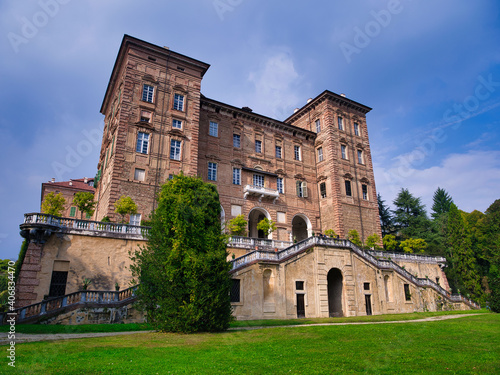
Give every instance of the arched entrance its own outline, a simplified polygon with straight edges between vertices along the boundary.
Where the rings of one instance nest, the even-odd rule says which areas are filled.
[[[271,219],[269,213],[265,209],[259,208],[255,208],[250,211],[248,222],[248,229],[249,237],[256,238],[267,238],[262,231],[257,229],[257,226],[260,221],[265,218]]]
[[[298,242],[308,238],[312,233],[312,227],[309,219],[305,215],[299,214],[294,216],[292,220],[292,234],[293,240]]]
[[[328,273],[327,278],[328,297],[329,315],[331,317],[339,317],[343,316],[342,303],[343,279],[342,274],[340,270],[336,268],[332,268]]]

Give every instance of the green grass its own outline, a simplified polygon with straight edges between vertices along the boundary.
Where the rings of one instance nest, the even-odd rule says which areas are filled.
[[[153,328],[148,324],[131,323],[129,324],[96,324],[74,325],[55,325],[33,324],[19,324],[15,326],[16,333],[38,334],[65,333],[85,333],[108,332],[116,332],[135,331],[152,330]],[[8,325],[0,326],[0,332],[9,332],[10,326]]]
[[[497,374],[500,367],[500,314],[485,314],[442,321],[396,324],[386,324],[300,327],[292,328],[282,327],[245,331],[232,331],[216,334],[198,334],[186,335],[178,334],[144,333],[122,336],[20,344],[16,345],[16,370],[6,367],[7,358],[3,356],[0,373],[79,374],[302,374],[355,374],[359,373],[386,374]]]

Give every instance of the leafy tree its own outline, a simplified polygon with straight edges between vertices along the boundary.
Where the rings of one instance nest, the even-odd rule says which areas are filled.
[[[409,253],[413,253],[418,252],[423,253],[427,247],[427,243],[422,239],[418,238],[409,238],[409,239],[402,241],[401,241],[400,245],[404,252]]]
[[[73,200],[73,204],[80,210],[81,214],[81,219],[83,219],[83,213],[87,214],[88,216],[92,216],[95,210],[95,206],[97,202],[94,201],[94,195],[90,192],[77,192],[74,196]]]
[[[257,230],[262,230],[264,234],[266,237],[270,234],[277,229],[275,223],[267,218],[263,218],[257,225]]]
[[[401,231],[404,238],[416,237],[423,238],[428,231],[430,224],[426,214],[425,206],[421,203],[421,199],[413,196],[407,189],[402,188],[400,192],[393,203],[396,208],[393,212],[394,214],[394,221],[396,225]]]
[[[381,240],[378,234],[375,233],[367,237],[366,243],[366,247],[375,249],[376,250],[382,249],[381,248],[379,245],[379,244]]]
[[[449,194],[442,188],[438,187],[433,196],[433,203],[431,216],[434,219],[445,213],[449,212],[453,200]]]
[[[360,238],[359,233],[354,229],[353,229],[348,232],[348,239],[354,244],[358,246],[362,246],[362,242]]]
[[[122,196],[114,203],[115,211],[115,212],[121,215],[121,223],[125,223],[125,216],[128,214],[136,214],[137,212],[137,206],[130,196]]]
[[[232,235],[241,236],[246,236],[247,232],[247,225],[248,225],[247,221],[241,213],[229,221],[228,225],[228,229],[229,229]]]
[[[132,254],[132,273],[140,283],[138,290],[138,302],[147,313],[148,320],[157,330],[173,332],[219,331],[227,329],[232,318],[231,314],[230,293],[231,282],[229,274],[231,265],[227,261],[226,237],[221,231],[220,214],[221,210],[219,196],[215,186],[204,182],[199,178],[185,176],[181,173],[163,185],[158,196],[158,205],[151,218],[152,224],[147,245]]]
[[[379,193],[377,196],[380,220],[381,225],[382,235],[383,236],[392,232],[393,230],[393,219],[389,207],[387,206]]]
[[[336,238],[337,236],[337,235],[333,229],[328,229],[323,233],[327,236],[332,238]]]
[[[42,203],[41,208],[43,213],[56,216],[61,216],[65,208],[66,202],[65,198],[63,197],[62,193],[54,194],[54,192],[49,192],[45,197]]]
[[[383,245],[385,249],[385,250],[392,251],[397,250],[398,246],[399,246],[395,236],[393,235],[388,234],[383,237]]]
[[[492,310],[495,302],[497,307],[495,311],[500,312],[500,254],[500,199],[489,206],[484,215],[478,223],[479,231],[481,238],[478,253],[479,263],[482,267],[485,283],[485,289],[489,289],[490,293],[488,300]]]

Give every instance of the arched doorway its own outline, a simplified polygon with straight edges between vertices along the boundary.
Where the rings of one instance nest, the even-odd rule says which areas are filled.
[[[327,278],[328,297],[329,315],[331,317],[339,317],[343,316],[342,303],[343,279],[342,274],[340,270],[336,268],[332,268],[328,273]]]
[[[312,233],[310,220],[305,215],[299,214],[294,216],[292,220],[292,234],[293,240],[298,242],[308,238]]]
[[[259,208],[255,208],[250,211],[248,222],[248,229],[249,237],[256,238],[267,238],[262,231],[257,229],[258,223],[265,218],[271,219],[269,213],[265,209]]]

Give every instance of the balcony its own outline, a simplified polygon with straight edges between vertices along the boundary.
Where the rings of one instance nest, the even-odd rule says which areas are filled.
[[[245,199],[249,196],[258,196],[259,198],[259,202],[261,202],[263,198],[269,198],[273,199],[274,204],[279,197],[279,193],[278,190],[252,185],[246,185],[244,188],[244,199]]]

